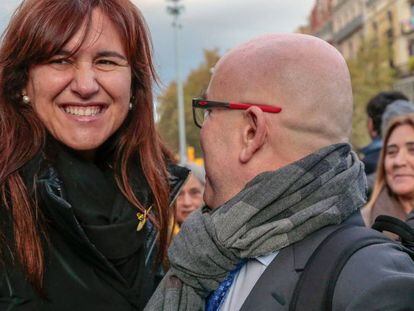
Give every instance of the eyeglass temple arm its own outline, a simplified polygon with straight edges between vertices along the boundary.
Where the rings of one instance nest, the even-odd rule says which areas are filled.
[[[281,112],[282,108],[268,105],[254,104],[250,104],[234,102],[229,102],[229,108],[232,109],[238,109],[243,110],[247,109],[252,106],[258,107],[259,108],[264,112],[274,113],[278,113]]]

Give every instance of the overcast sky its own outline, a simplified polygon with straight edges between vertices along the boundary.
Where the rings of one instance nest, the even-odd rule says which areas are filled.
[[[181,69],[183,78],[203,60],[203,48],[218,48],[221,53],[238,44],[258,35],[271,32],[293,32],[300,25],[305,24],[314,0],[180,0],[185,7],[181,17],[182,28],[180,36],[181,48]],[[166,6],[172,2],[165,0],[133,0],[141,10],[147,21],[151,32],[154,46],[155,59],[158,71],[162,81],[166,85],[175,78],[174,53],[172,21],[172,17],[167,14]],[[19,0],[0,0],[0,32],[4,30],[13,11],[20,2]]]

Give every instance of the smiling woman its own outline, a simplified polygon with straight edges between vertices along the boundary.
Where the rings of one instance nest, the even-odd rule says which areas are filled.
[[[160,140],[153,121],[152,86],[155,77],[147,28],[137,8],[128,0],[26,0],[18,7],[4,35],[0,48],[0,223],[0,310],[141,310],[151,294],[153,287],[155,261],[154,250],[158,250],[158,263],[162,260],[167,248],[170,213],[169,200],[176,195],[188,171],[171,165],[171,156]]]
[[[408,114],[402,116],[396,117],[391,120],[384,137],[384,146],[381,152],[380,159],[377,170],[376,179],[373,192],[370,201],[362,211],[366,225],[372,225],[378,215],[387,215],[396,217],[402,220],[406,220],[407,216],[414,208],[414,114]]]
[[[43,63],[33,65],[29,70],[27,86],[23,91],[33,103],[33,107],[38,116],[49,132],[54,138],[92,160],[96,149],[104,143],[123,123],[128,113],[131,96],[131,71],[120,35],[111,20],[99,9],[93,10],[88,32],[85,23],[64,46],[62,50]]]

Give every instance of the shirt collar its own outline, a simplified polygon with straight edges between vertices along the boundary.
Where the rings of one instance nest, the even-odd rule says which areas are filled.
[[[255,259],[261,263],[263,265],[267,267],[274,259],[279,252],[279,250],[268,255],[260,256],[256,257]]]

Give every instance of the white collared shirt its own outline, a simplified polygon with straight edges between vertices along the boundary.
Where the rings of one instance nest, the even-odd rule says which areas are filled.
[[[254,259],[250,259],[240,270],[235,276],[234,280],[226,295],[226,296],[219,309],[221,311],[236,311],[240,310],[243,304],[253,288],[256,283],[265,270],[274,259],[278,253],[278,251],[266,256],[261,256]]]

